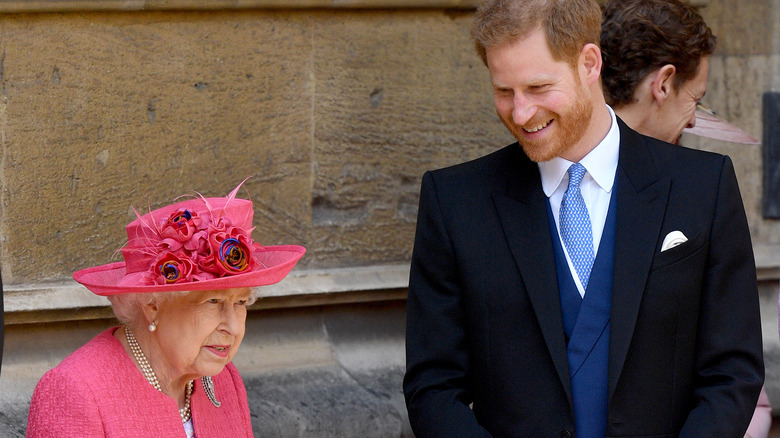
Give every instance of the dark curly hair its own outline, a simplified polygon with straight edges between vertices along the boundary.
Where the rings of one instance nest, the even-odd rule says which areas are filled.
[[[699,14],[691,7],[678,0],[610,0],[602,7],[602,20],[601,47],[604,67],[601,76],[606,102],[616,108],[633,102],[636,87],[651,72],[668,64],[674,65],[676,69],[674,89],[696,76],[701,59],[714,51],[717,39]]]
[[[487,66],[486,48],[516,41],[527,36],[540,27],[544,30],[548,45],[554,60],[565,61],[572,65],[576,63],[579,54],[584,45],[590,43],[598,45],[601,28],[601,13],[595,0],[483,0],[477,9],[471,31],[477,52]]]

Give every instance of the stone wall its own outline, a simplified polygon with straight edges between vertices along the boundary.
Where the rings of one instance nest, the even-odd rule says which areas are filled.
[[[0,258],[4,283],[7,332],[0,388],[0,428],[22,436],[30,391],[41,374],[103,328],[114,324],[104,299],[92,295],[69,278],[74,270],[119,259],[115,254],[125,239],[123,226],[139,212],[165,205],[181,194],[225,195],[247,176],[242,193],[255,201],[255,239],[262,244],[303,244],[309,251],[288,280],[263,290],[247,321],[250,332],[236,361],[249,383],[257,436],[410,436],[400,391],[403,362],[403,304],[417,208],[419,184],[423,171],[479,157],[513,141],[495,116],[487,71],[474,53],[467,33],[475,0],[102,0],[0,1]],[[780,90],[780,0],[748,0],[737,5],[727,0],[694,0],[721,41],[712,61],[706,104],[760,139],[762,92]],[[759,271],[770,396],[780,402],[780,342],[777,338],[777,281],[780,276],[780,228],[777,221],[761,218],[761,146],[737,145],[684,136],[684,145],[730,154],[735,163],[755,245]]]
[[[5,284],[22,285],[69,280],[73,270],[107,261],[122,244],[125,224],[134,218],[131,205],[140,210],[160,206],[183,194],[224,195],[246,177],[252,177],[243,185],[256,204],[257,240],[264,244],[299,243],[310,249],[300,267],[334,267],[399,263],[409,259],[421,172],[485,154],[511,141],[493,112],[487,73],[473,52],[468,35],[469,2],[429,0],[430,8],[396,8],[404,2],[366,0],[364,10],[346,7],[308,9],[254,8],[250,6],[280,4],[269,0],[244,3],[209,0],[205,5],[241,8],[197,11],[28,13],[0,15],[2,97],[0,112],[2,152],[0,164],[0,253]],[[756,136],[761,137],[761,93],[780,88],[776,0],[750,0],[750,5],[734,9],[728,0],[712,0],[700,9],[721,40],[713,60],[706,103]],[[761,146],[744,146],[686,137],[685,144],[730,154],[735,161],[756,245],[780,246],[778,221],[761,219]],[[101,2],[86,2],[110,8],[192,6],[193,2]],[[61,2],[0,2],[0,10],[35,6]],[[325,5],[311,0],[294,5]]]
[[[2,193],[2,269],[7,285],[67,280],[75,269],[107,261],[124,241],[124,225],[135,217],[130,205],[142,211],[171,202],[177,196],[198,191],[207,196],[223,196],[248,176],[244,186],[255,202],[256,239],[265,244],[285,242],[305,245],[309,251],[301,267],[381,264],[409,259],[420,177],[423,170],[475,157],[509,141],[493,114],[485,69],[469,49],[465,11],[411,10],[252,10],[248,11],[36,14],[2,15],[3,140]]]

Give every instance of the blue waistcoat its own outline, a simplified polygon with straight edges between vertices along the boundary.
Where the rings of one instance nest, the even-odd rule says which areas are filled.
[[[577,438],[604,438],[607,424],[608,367],[611,296],[613,272],[616,214],[616,194],[614,187],[603,232],[584,298],[580,295],[572,276],[562,246],[548,200],[547,206],[550,228],[553,242],[564,329],[567,342],[567,353],[570,377],[575,425]]]

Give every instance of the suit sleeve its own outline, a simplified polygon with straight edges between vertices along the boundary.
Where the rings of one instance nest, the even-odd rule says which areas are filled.
[[[700,437],[705,436],[742,437],[751,419],[764,379],[763,351],[755,265],[748,226],[732,163],[728,157],[724,157],[719,186],[701,295],[695,358],[696,373],[693,406],[680,433],[680,437]]]
[[[412,260],[407,308],[406,350],[407,368],[404,380],[404,391],[411,425],[417,438],[434,437],[490,437],[479,424],[468,405],[472,402],[468,344],[457,262],[440,207],[434,179],[431,173],[426,173],[423,178],[415,241]]]

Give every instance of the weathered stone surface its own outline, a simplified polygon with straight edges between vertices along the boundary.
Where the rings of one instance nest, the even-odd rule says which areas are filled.
[[[93,0],[0,0],[0,13],[15,12],[54,12],[115,11],[171,10],[206,10],[267,8],[272,9],[308,8],[474,8],[479,0],[101,0],[97,1]],[[690,0],[695,3],[706,2],[710,0]]]
[[[318,262],[330,266],[348,263],[358,254],[363,263],[409,259],[416,215],[419,184],[424,171],[482,155],[510,142],[493,109],[488,73],[473,50],[468,36],[469,16],[464,13],[401,11],[397,12],[324,13],[316,19],[314,62],[317,75],[315,99],[317,122],[314,136],[315,170],[312,196],[313,244]]]
[[[698,10],[719,39],[717,53],[735,56],[762,55],[778,50],[773,44],[772,35],[779,31],[777,27],[779,21],[773,20],[775,16],[776,0],[746,0],[736,3],[731,0],[709,0],[707,5]]]
[[[250,408],[255,437],[304,437],[321,438],[360,437],[373,438],[410,436],[402,434],[404,419],[397,413],[388,398],[373,392],[357,384],[352,376],[339,367],[321,367],[312,369],[298,369],[267,374],[260,377],[246,379],[247,390],[250,395]],[[384,379],[399,380],[403,375],[401,370],[388,370]]]
[[[405,369],[405,304],[400,302],[367,305],[352,309],[326,309],[323,313],[323,320],[337,361],[357,384],[385,404],[385,415],[400,420],[401,434],[385,434],[384,436],[413,437],[402,390],[402,382]]]
[[[6,283],[32,283],[65,279],[78,268],[106,262],[122,244],[125,224],[134,218],[130,204],[142,211],[169,203],[177,196],[197,190],[208,196],[222,196],[247,176],[253,176],[245,185],[255,202],[256,239],[263,243],[303,243],[310,251],[300,265],[331,267],[409,260],[422,171],[479,156],[510,141],[493,112],[486,70],[473,52],[468,36],[469,16],[463,12],[441,10],[333,12],[275,11],[64,15],[10,15],[0,18],[3,34],[3,97],[0,116],[4,138],[3,185],[3,272]]]
[[[125,238],[123,226],[135,217],[130,204],[142,211],[169,203],[177,196],[197,190],[208,196],[223,196],[247,176],[254,176],[244,185],[256,202],[256,238],[262,243],[303,243],[309,223],[310,159],[310,70],[308,45],[310,37],[305,16],[257,13],[218,14],[133,14],[2,16],[3,98],[2,122],[4,143],[3,192],[3,272],[6,283],[32,282],[66,278],[77,268],[107,262]]]
[[[772,33],[774,50],[773,51],[776,55],[780,55],[780,26],[776,25],[780,22],[780,0],[772,0],[772,8],[773,12],[772,19],[775,26]],[[780,77],[777,75],[775,75],[777,81],[775,86],[772,90],[779,91],[780,89]]]
[[[223,195],[246,176],[254,176],[245,184],[256,204],[256,239],[263,243],[303,243],[309,250],[300,267],[333,267],[406,261],[410,255],[421,173],[427,170],[474,158],[512,141],[493,113],[487,70],[473,53],[467,30],[471,19],[465,10],[414,9],[301,11],[276,9],[227,12],[4,15],[0,20],[3,32],[3,99],[0,103],[0,125],[4,134],[2,213],[3,245],[2,260],[6,283],[32,283],[66,279],[77,268],[105,262],[124,240],[123,225],[133,218],[130,204],[142,210],[168,203],[180,194],[198,190],[209,196]],[[760,133],[760,94],[776,80],[777,55],[734,56],[726,52],[713,58],[709,101],[716,110],[754,134]],[[775,227],[758,219],[760,156],[743,148],[734,156],[756,238],[780,243]],[[713,1],[702,10],[718,11],[720,1]]]

